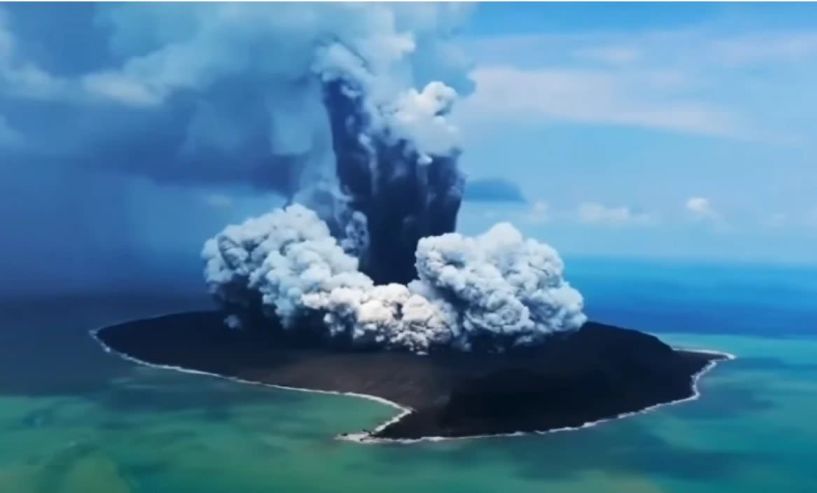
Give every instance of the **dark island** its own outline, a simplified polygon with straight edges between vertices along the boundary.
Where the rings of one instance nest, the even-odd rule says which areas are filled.
[[[580,330],[553,337],[540,346],[498,354],[446,351],[422,356],[410,353],[339,348],[308,339],[294,339],[277,330],[226,330],[221,312],[190,312],[134,321],[97,330],[96,337],[110,349],[149,364],[173,366],[273,385],[323,391],[363,394],[384,399],[406,409],[401,416],[365,435],[369,439],[415,439],[431,437],[459,437],[541,431],[576,427],[694,396],[696,377],[726,355],[673,349],[652,335],[588,321]]]

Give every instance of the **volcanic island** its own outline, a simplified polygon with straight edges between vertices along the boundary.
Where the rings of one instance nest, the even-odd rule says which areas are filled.
[[[485,436],[571,429],[697,396],[696,382],[699,376],[729,355],[713,352],[675,349],[647,333],[586,321],[579,330],[551,335],[544,343],[497,353],[449,350],[436,351],[425,354],[345,346],[317,337],[304,336],[309,330],[290,331],[270,326],[268,318],[261,328],[228,329],[221,311],[203,311],[173,314],[100,328],[94,335],[106,349],[146,364],[202,372],[234,379],[280,387],[363,396],[389,402],[403,411],[391,420],[370,431],[346,435],[364,441],[392,441]]]
[[[272,113],[248,120],[248,126],[269,120],[271,128],[246,141],[254,144],[223,173],[283,198],[285,205],[225,228],[203,244],[204,281],[221,310],[170,315],[111,326],[95,332],[106,348],[142,362],[289,388],[362,395],[389,403],[403,411],[394,419],[358,437],[362,440],[410,440],[439,437],[462,437],[570,429],[697,396],[696,379],[725,355],[674,349],[648,334],[587,321],[582,294],[565,279],[565,264],[552,246],[525,236],[509,222],[501,222],[475,237],[456,232],[467,177],[458,165],[463,149],[460,131],[449,117],[461,90],[470,91],[471,81],[448,85],[450,70],[415,78],[415,48],[370,59],[372,43],[355,44],[334,36],[322,36],[307,72],[284,83],[287,88],[303,90],[279,112],[265,94],[259,109]],[[480,191],[472,187],[470,198],[477,201]],[[213,154],[215,162],[230,156]]]

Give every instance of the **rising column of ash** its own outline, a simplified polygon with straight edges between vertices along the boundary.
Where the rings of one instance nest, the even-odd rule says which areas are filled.
[[[415,277],[414,252],[420,238],[454,231],[463,191],[464,178],[457,166],[459,151],[456,129],[444,120],[457,94],[452,89],[439,82],[429,83],[421,93],[411,89],[377,116],[388,121],[374,123],[371,116],[364,111],[365,101],[353,83],[341,78],[326,83],[326,100],[331,122],[338,180],[342,191],[348,198],[348,221],[350,234],[340,231],[346,238],[355,239],[353,251],[360,256],[363,270],[379,283],[408,282]],[[354,235],[358,229],[365,229],[365,235]]]
[[[467,238],[454,233],[465,180],[456,163],[461,151],[458,129],[448,119],[459,93],[443,81],[420,76],[423,61],[436,55],[431,47],[450,46],[448,28],[404,25],[403,11],[387,9],[390,27],[351,32],[328,25],[314,40],[308,72],[302,75],[306,85],[321,88],[319,96],[331,142],[331,164],[318,167],[320,180],[290,180],[290,206],[227,228],[205,244],[206,276],[211,291],[232,315],[229,323],[235,327],[252,312],[261,313],[292,331],[314,326],[304,321],[319,319],[326,336],[347,344],[404,349],[424,354],[438,348],[496,350],[536,343],[554,333],[576,329],[584,323],[582,296],[563,279],[563,262],[549,246],[525,238],[509,224],[498,225],[479,237]],[[317,94],[309,92],[313,104]]]
[[[327,337],[345,344],[401,349],[424,353],[443,348],[496,351],[539,343],[553,333],[578,329],[585,321],[582,296],[563,279],[563,264],[555,250],[532,239],[523,239],[520,233],[508,223],[500,223],[482,235],[472,238],[452,233],[420,239],[416,255],[418,278],[407,284],[393,283],[377,285],[371,278],[358,270],[358,260],[344,251],[323,221],[311,210],[296,204],[228,228],[206,243],[203,254],[207,262],[205,274],[211,291],[233,315],[231,322],[245,312],[242,308],[258,306],[287,330],[295,331],[313,327],[304,320],[320,316]]]

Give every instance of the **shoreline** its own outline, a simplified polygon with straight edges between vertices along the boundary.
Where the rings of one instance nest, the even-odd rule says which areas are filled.
[[[522,431],[507,433],[484,434],[453,437],[435,436],[430,436],[413,439],[397,439],[376,437],[372,435],[399,421],[410,413],[401,414],[377,427],[370,432],[353,434],[339,435],[337,439],[364,444],[391,443],[409,444],[423,442],[439,442],[443,441],[494,438],[501,438],[518,437],[528,435],[544,435],[563,432],[576,431],[597,426],[609,422],[648,413],[663,407],[694,401],[702,396],[698,388],[698,381],[707,373],[716,367],[720,361],[731,361],[737,359],[736,354],[706,349],[674,348],[693,353],[709,354],[723,356],[723,360],[712,360],[701,370],[693,375],[692,389],[693,394],[687,397],[668,402],[655,404],[636,411],[621,413],[617,415],[585,423],[579,426],[571,426],[546,430]]]
[[[573,426],[543,430],[523,431],[488,434],[481,434],[449,437],[443,436],[425,436],[417,438],[382,438],[374,435],[412,414],[415,410],[384,398],[370,394],[303,388],[269,383],[255,380],[251,380],[173,365],[151,363],[112,348],[99,338],[98,332],[113,325],[109,324],[89,331],[90,336],[109,354],[114,354],[128,361],[149,367],[167,370],[172,370],[188,374],[209,376],[244,384],[257,385],[277,389],[329,395],[361,398],[394,408],[400,412],[371,430],[354,433],[343,433],[333,437],[338,440],[362,444],[409,444],[425,442],[438,442],[442,441],[516,437],[528,435],[542,435],[590,428],[608,422],[651,412],[665,406],[669,406],[697,400],[701,395],[698,386],[699,380],[707,373],[716,367],[719,362],[735,360],[737,356],[731,353],[707,349],[697,349],[672,346],[674,350],[717,356],[723,358],[710,360],[702,369],[692,375],[691,391],[692,395],[680,399],[651,405],[639,410],[626,412]],[[161,318],[176,313],[172,312],[167,314],[161,314],[138,319],[148,321]]]

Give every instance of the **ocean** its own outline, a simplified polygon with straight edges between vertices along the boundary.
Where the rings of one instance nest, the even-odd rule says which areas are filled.
[[[595,320],[651,332],[673,344],[735,353],[738,359],[720,364],[699,382],[700,399],[580,430],[542,435],[411,444],[363,445],[334,439],[335,434],[373,427],[395,413],[392,408],[362,399],[279,390],[140,366],[104,352],[87,334],[91,329],[122,320],[207,306],[205,298],[112,293],[0,299],[0,493],[107,493],[402,492],[411,493],[582,492],[650,493],[761,492],[813,493],[817,488],[817,335],[817,267],[568,258],[568,278],[585,294],[588,314]]]

